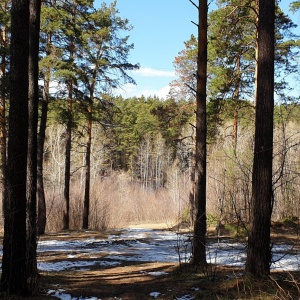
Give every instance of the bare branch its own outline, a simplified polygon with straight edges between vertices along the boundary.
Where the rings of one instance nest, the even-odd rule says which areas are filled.
[[[188,84],[186,82],[185,85],[196,94],[197,91],[192,87]]]
[[[199,26],[196,22],[192,21],[190,22],[192,23],[198,27]]]
[[[199,5],[198,7],[192,0],[189,0],[191,4],[192,3],[197,9],[199,9]]]

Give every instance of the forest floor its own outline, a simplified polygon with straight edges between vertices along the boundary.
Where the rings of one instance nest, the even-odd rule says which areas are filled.
[[[277,299],[281,300],[290,299],[300,300],[300,270],[292,271],[272,271],[270,279],[257,282],[244,278],[242,268],[229,266],[210,264],[205,268],[198,269],[190,267],[188,264],[175,262],[153,262],[131,259],[123,260],[122,264],[103,267],[95,265],[86,269],[78,269],[58,271],[41,271],[39,281],[39,295],[30,298],[34,300],[55,298],[66,300],[84,299],[95,300],[132,300],[165,299],[174,300],[213,299]],[[300,251],[298,227],[279,224],[272,227],[272,238],[274,242],[279,241],[293,246],[295,250]],[[74,241],[99,238],[104,239],[115,232],[104,233],[92,232],[71,231],[58,234],[51,234],[41,237],[42,241],[52,240],[61,241]],[[41,254],[40,260],[49,260],[57,262],[67,260],[62,248],[61,252]],[[212,240],[217,238],[212,230],[208,239]],[[154,229],[165,229],[156,225]],[[154,226],[143,225],[142,228]],[[227,240],[233,238],[226,235]],[[41,293],[48,294],[48,296],[42,296]],[[94,257],[94,259],[101,259],[101,257]]]

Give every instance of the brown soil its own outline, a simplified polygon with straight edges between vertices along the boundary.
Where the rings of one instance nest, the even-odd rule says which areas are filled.
[[[133,263],[133,264],[120,267],[84,272],[66,272],[42,274],[42,284],[48,288],[64,289],[66,294],[70,294],[74,297],[97,297],[103,300],[121,299],[124,300],[138,300],[155,299],[149,294],[153,292],[158,292],[161,294],[156,299],[177,299],[186,295],[194,296],[194,299],[290,299],[299,300],[300,294],[300,272],[294,272],[289,274],[279,273],[273,274],[271,280],[260,282],[256,282],[244,280],[241,276],[241,270],[223,267],[209,266],[205,271],[192,269],[183,265],[183,271],[180,273],[177,265],[165,263]],[[152,276],[147,272],[155,272],[158,271],[163,271],[169,274],[157,277]]]
[[[272,273],[271,279],[258,282],[243,278],[242,274],[243,270],[229,267],[210,265],[204,268],[194,269],[187,265],[179,265],[175,263],[156,263],[130,262],[126,261],[121,266],[113,267],[95,267],[91,270],[87,271],[41,272],[39,290],[40,295],[51,289],[55,290],[63,289],[65,294],[70,294],[74,297],[96,297],[102,300],[120,299],[125,300],[140,300],[155,299],[150,293],[157,292],[161,293],[156,299],[182,299],[187,300],[193,298],[180,298],[187,294],[197,299],[255,299],[276,299],[280,300],[291,299],[300,299],[300,271],[287,273],[281,272]],[[291,243],[299,247],[299,237],[296,228],[285,228],[281,226],[273,226],[272,235],[274,239]],[[79,231],[65,234],[45,235],[42,239],[65,239],[75,239],[91,237],[105,237],[106,234],[95,232],[84,233]],[[41,299],[56,299],[52,297],[38,295],[30,299],[36,300]],[[159,272],[168,273],[160,276],[152,276],[150,272]],[[55,256],[56,260],[65,259],[64,254]],[[211,238],[215,238],[211,233]]]

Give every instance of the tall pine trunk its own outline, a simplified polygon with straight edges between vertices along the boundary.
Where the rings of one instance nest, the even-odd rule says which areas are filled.
[[[82,229],[88,229],[89,225],[90,200],[90,196],[91,168],[91,154],[92,136],[93,114],[93,108],[94,94],[96,82],[96,77],[99,67],[96,63],[94,70],[90,87],[90,96],[88,100],[87,119],[87,142],[86,146],[85,169],[85,184],[84,199],[83,218],[82,225]],[[101,51],[99,51],[97,57],[100,58]]]
[[[270,231],[273,196],[272,185],[272,166],[273,144],[273,123],[274,101],[274,36],[275,4],[275,0],[258,0],[258,50],[257,73],[256,110],[254,155],[252,185],[252,198],[251,217],[248,241],[246,268],[246,273],[251,275],[256,278],[267,277],[270,271],[271,254],[270,239]]]
[[[11,52],[10,75],[10,97],[9,120],[8,145],[6,192],[6,197],[7,209],[5,210],[4,231],[2,266],[1,285],[2,291],[12,294],[21,295],[26,295],[28,291],[26,268],[26,198],[27,162],[28,140],[28,59],[29,37],[29,0],[13,0],[11,10]]]
[[[233,124],[233,134],[232,132],[233,140],[233,148],[235,156],[236,156],[237,145],[238,133],[238,125],[239,109],[240,95],[241,67],[241,58],[239,53],[236,62],[236,76],[237,78],[235,84],[235,88],[233,98],[235,103],[234,105]]]
[[[40,235],[45,233],[46,223],[46,203],[44,187],[43,165],[45,136],[46,136],[47,117],[48,113],[49,94],[50,74],[50,70],[48,69],[45,74],[43,94],[41,105],[41,113],[39,129],[38,137],[37,154],[37,186],[38,208],[37,229],[37,233]]]
[[[50,89],[50,78],[51,70],[48,66],[44,75],[44,83],[42,99],[41,104],[41,114],[39,128],[37,150],[37,190],[38,204],[37,233],[40,235],[45,233],[46,223],[46,203],[44,185],[43,167],[44,157],[44,146],[46,133],[47,121],[48,109]],[[48,33],[47,39],[46,54],[50,56],[51,42],[51,33]]]
[[[92,100],[92,95],[91,97],[88,106],[88,110],[87,131],[87,142],[86,147],[85,168],[85,186],[84,199],[83,218],[82,229],[88,229],[89,223],[90,198],[90,171],[91,167],[90,165],[92,134],[92,111],[93,107]]]
[[[27,216],[28,214],[27,223],[27,258],[26,263],[27,275],[30,280],[30,284],[34,284],[37,276],[37,258],[36,260],[37,252],[36,253],[37,246],[37,226],[36,228],[37,216],[36,212],[37,210],[37,136],[38,114],[39,91],[38,87],[39,67],[38,63],[39,53],[39,42],[40,20],[41,0],[30,0],[29,39],[29,67],[28,108],[28,142],[27,173]]]
[[[66,136],[65,159],[65,175],[64,190],[65,212],[63,222],[63,229],[70,229],[70,191],[71,169],[71,157],[72,137],[73,115],[73,78],[69,78],[67,83],[68,87],[68,102],[67,113]],[[72,64],[74,60],[74,51],[75,47],[74,42],[74,37],[71,35],[69,60]],[[75,14],[76,9],[75,7],[73,14]]]
[[[198,46],[197,69],[196,112],[196,138],[195,161],[195,171],[194,175],[195,181],[195,205],[196,211],[194,223],[193,254],[192,264],[195,265],[204,266],[207,264],[206,259],[206,230],[207,232],[206,223],[206,151],[207,134],[206,113],[206,94],[207,72],[207,13],[208,9],[207,0],[199,0],[198,11],[199,11],[198,32]]]
[[[5,198],[6,200],[5,192],[6,170],[6,140],[7,136],[6,127],[6,89],[2,86],[0,98],[0,142],[1,168],[2,176],[1,180],[2,200],[3,198],[2,204],[2,208],[3,216],[5,215],[4,210],[5,212]],[[7,49],[7,27],[3,26],[1,33],[1,46],[4,50],[1,54],[1,74],[2,80],[6,78],[6,70],[7,66],[6,61],[7,57],[5,49]],[[3,1],[2,8],[5,13],[8,9],[7,1]]]
[[[66,135],[65,158],[65,175],[64,190],[65,212],[63,222],[63,229],[67,230],[68,229],[70,228],[70,189],[71,167],[71,154],[72,132],[72,104],[73,100],[72,97],[73,89],[72,78],[69,83],[69,92],[68,105],[67,118]]]

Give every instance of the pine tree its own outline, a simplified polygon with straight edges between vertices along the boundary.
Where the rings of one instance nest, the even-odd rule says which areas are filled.
[[[91,148],[92,144],[92,127],[95,116],[94,111],[95,107],[104,109],[107,103],[101,96],[111,89],[118,86],[122,78],[125,83],[134,83],[133,79],[125,71],[135,69],[139,66],[128,63],[128,56],[132,46],[127,43],[129,37],[119,38],[119,32],[123,30],[130,30],[131,28],[127,19],[122,19],[117,15],[116,2],[113,2],[108,8],[104,3],[101,8],[89,14],[86,23],[83,23],[82,34],[81,38],[83,43],[80,55],[81,62],[79,64],[77,80],[86,106],[85,113],[87,123],[86,125],[87,135],[85,165],[85,189],[82,228],[87,229],[89,225],[90,181]]]
[[[29,42],[29,0],[13,0],[11,10],[11,50],[10,73],[10,98],[9,119],[7,173],[5,200],[6,202],[4,232],[1,284],[1,290],[10,294],[21,295],[25,295],[29,292],[27,283],[26,264],[26,189],[28,130],[28,64]]]
[[[273,139],[274,90],[274,59],[275,25],[275,1],[258,0],[258,49],[256,107],[255,134],[254,155],[252,185],[252,197],[251,218],[248,241],[246,268],[246,272],[256,278],[260,278],[268,276],[270,271],[271,255],[270,234],[271,218],[273,202],[272,173]]]
[[[37,189],[38,207],[37,226],[38,234],[44,234],[46,225],[46,203],[44,187],[44,176],[43,172],[44,158],[44,148],[47,124],[48,108],[51,97],[50,92],[50,81],[56,82],[59,78],[55,73],[59,73],[63,65],[62,58],[62,50],[58,48],[62,45],[58,42],[59,38],[58,36],[62,25],[61,16],[61,11],[56,6],[56,0],[50,1],[52,2],[42,3],[41,18],[40,50],[41,58],[39,64],[41,76],[43,80],[42,98],[40,102],[40,118],[37,143]]]
[[[290,5],[292,11],[295,11],[300,9],[300,1],[293,1]]]
[[[6,103],[8,95],[8,79],[9,53],[10,35],[9,16],[11,1],[4,1],[1,3],[0,20],[0,42],[1,46],[0,51],[1,60],[0,65],[1,65],[0,70],[1,74],[0,83],[0,144],[1,166],[1,176],[2,196],[3,202],[2,200],[3,215],[5,210],[5,201],[6,197],[5,193],[6,169],[6,152],[7,144],[6,115]]]
[[[192,264],[198,266],[204,266],[207,264],[206,257],[206,234],[207,230],[206,217],[206,183],[207,137],[206,103],[207,73],[207,18],[208,8],[207,1],[200,0],[197,7],[199,12],[198,29],[198,45],[197,68],[196,108],[196,136],[194,178],[194,203],[195,212],[191,212],[194,214],[194,225],[192,257]]]
[[[30,0],[29,36],[29,40],[28,81],[28,146],[27,169],[27,253],[26,266],[27,276],[30,280],[30,284],[35,284],[37,276],[37,226],[37,216],[36,212],[37,208],[37,137],[38,115],[39,89],[38,85],[39,73],[39,68],[38,64],[39,58],[39,43],[40,21],[41,0]]]

